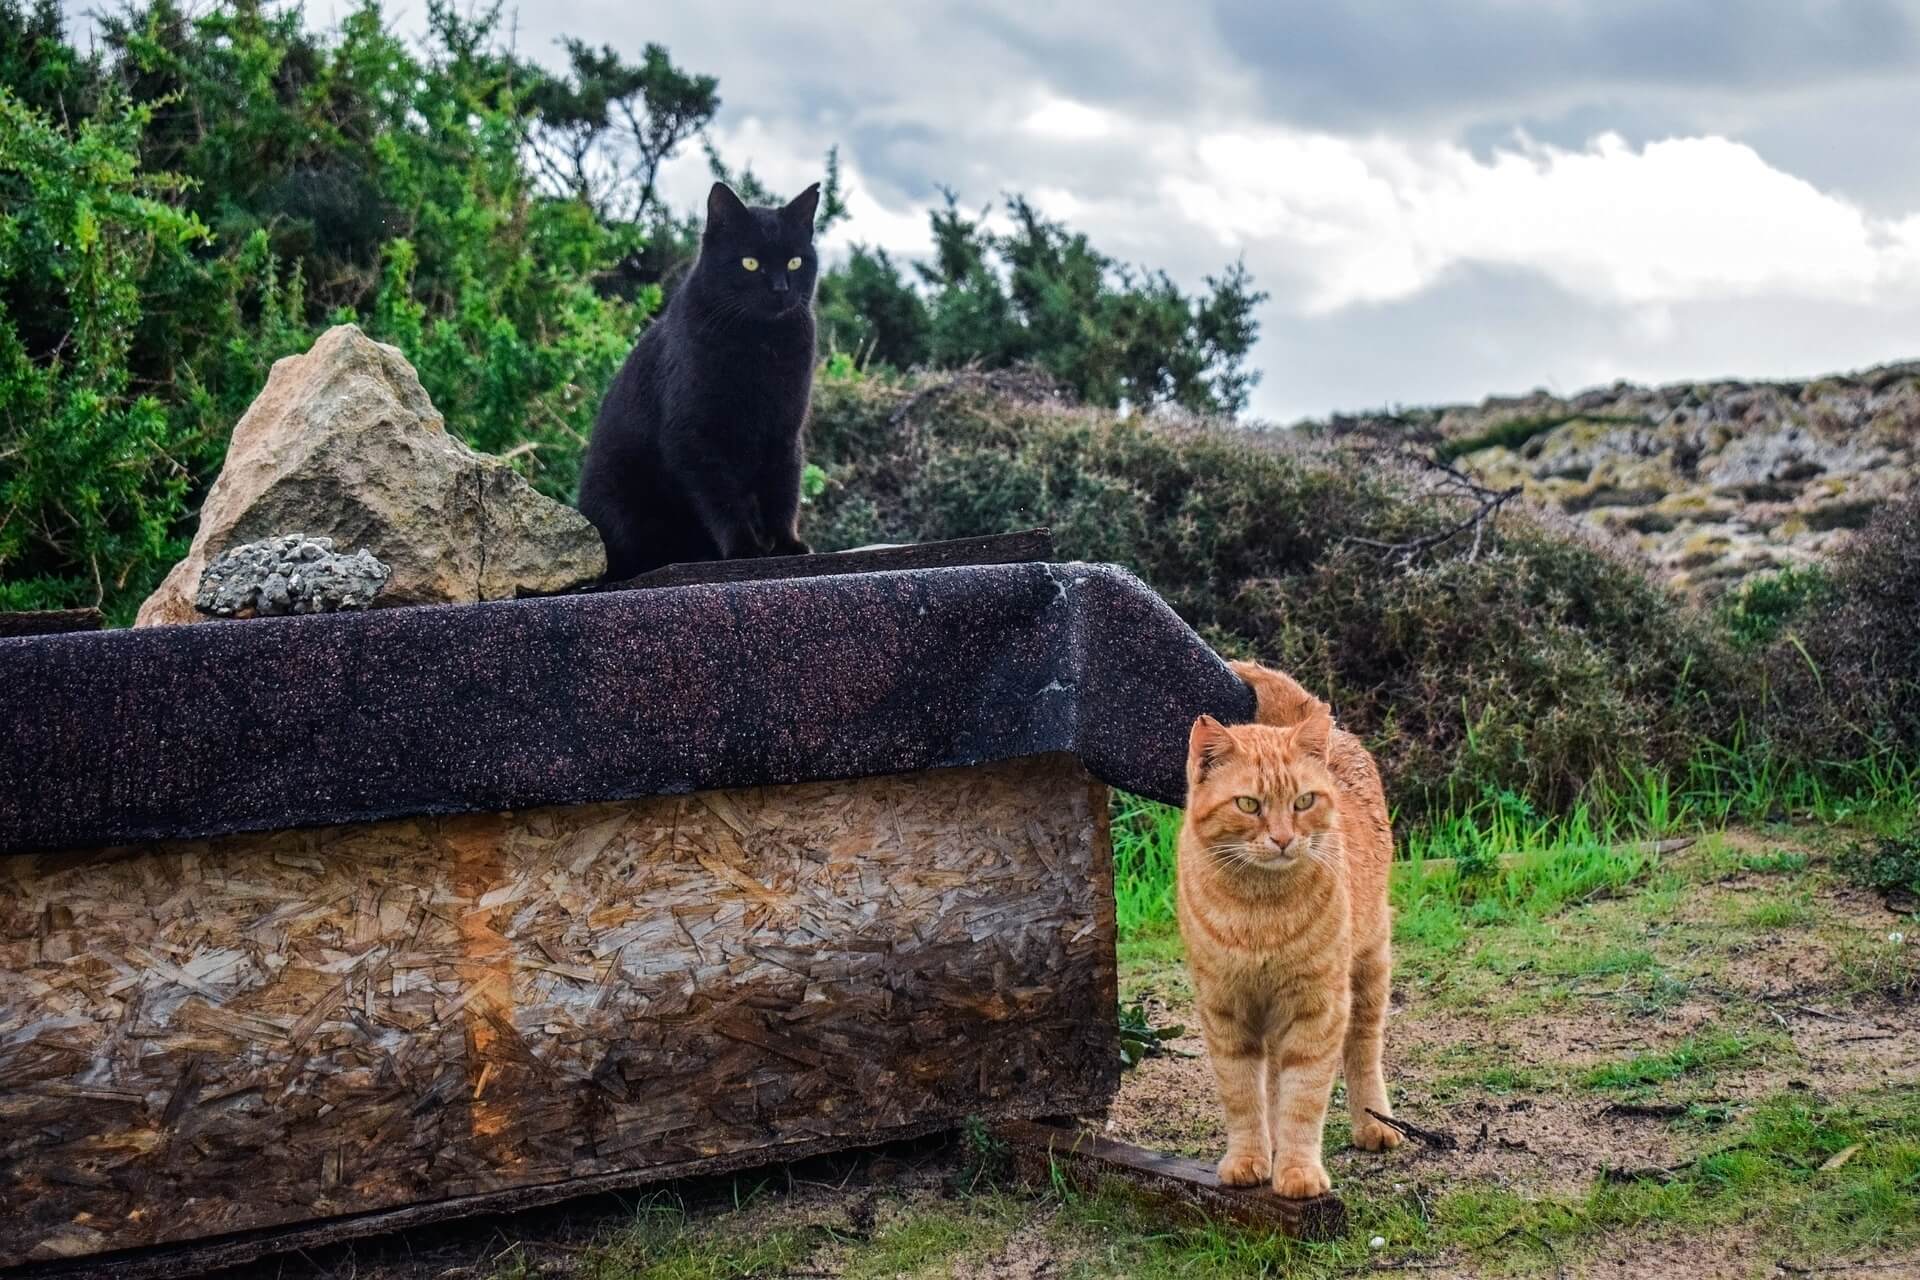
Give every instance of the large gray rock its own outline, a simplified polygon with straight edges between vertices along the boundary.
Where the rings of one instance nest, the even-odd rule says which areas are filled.
[[[307,354],[277,361],[264,389],[236,426],[224,467],[209,493],[188,555],[140,609],[136,626],[203,621],[193,602],[210,559],[229,547],[295,531],[368,550],[392,571],[378,602],[379,606],[476,601],[561,592],[602,576],[606,557],[597,531],[577,511],[539,495],[506,462],[475,451],[451,436],[401,352],[368,339],[357,327],[345,324],[323,334]]]
[[[1679,384],[1649,388],[1620,383],[1563,399],[1543,392],[1463,406],[1343,420],[1336,428],[1426,444],[1444,441],[1462,451],[1456,463],[1490,487],[1522,486],[1529,499],[1637,545],[1674,586],[1708,598],[1754,574],[1816,562],[1883,505],[1920,485],[1920,361],[1804,382]]]
[[[363,548],[350,554],[336,553],[332,539],[295,534],[230,547],[209,564],[201,579],[195,603],[199,611],[216,617],[235,618],[359,610],[368,608],[390,578],[392,571]]]

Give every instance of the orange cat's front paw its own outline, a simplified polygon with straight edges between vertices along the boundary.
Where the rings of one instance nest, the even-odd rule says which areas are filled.
[[[1356,1121],[1353,1127],[1353,1144],[1359,1149],[1371,1152],[1381,1152],[1398,1147],[1403,1141],[1402,1135],[1395,1129],[1372,1117],[1368,1116]]]
[[[1218,1179],[1224,1186],[1243,1186],[1256,1185],[1268,1179],[1271,1166],[1268,1158],[1252,1153],[1229,1153],[1219,1163],[1217,1170]]]
[[[1330,1180],[1324,1168],[1317,1165],[1289,1165],[1276,1171],[1273,1178],[1273,1189],[1280,1197],[1292,1199],[1308,1199],[1324,1194],[1330,1190]]]

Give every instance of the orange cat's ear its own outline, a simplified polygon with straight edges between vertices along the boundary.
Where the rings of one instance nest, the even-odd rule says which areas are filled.
[[[1190,778],[1196,780],[1204,777],[1220,763],[1233,749],[1233,741],[1226,727],[1212,716],[1203,714],[1195,720],[1190,732],[1188,767]]]
[[[1323,703],[1317,703],[1295,731],[1293,745],[1296,750],[1306,755],[1326,759],[1329,749],[1332,724],[1329,708]]]

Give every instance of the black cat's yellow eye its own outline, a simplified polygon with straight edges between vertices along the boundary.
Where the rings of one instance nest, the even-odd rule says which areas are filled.
[[[1297,811],[1304,811],[1312,807],[1317,798],[1316,793],[1310,792],[1303,792],[1294,799],[1292,807]]]
[[[744,269],[750,272],[757,271],[760,265],[758,258],[749,256],[741,258],[741,264]]]
[[[1260,803],[1257,798],[1249,796],[1240,796],[1235,798],[1236,807],[1242,812],[1248,814],[1258,813],[1260,809]]]
[[[795,271],[799,270],[802,264],[802,259],[796,256],[790,259],[787,264],[788,271]]]

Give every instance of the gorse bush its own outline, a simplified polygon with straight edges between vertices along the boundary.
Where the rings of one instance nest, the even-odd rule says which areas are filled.
[[[134,149],[148,113],[117,99],[71,132],[56,128],[0,87],[0,337],[0,607],[33,607],[87,598],[113,600],[144,590],[181,549],[177,520],[198,479],[224,452],[230,405],[270,357],[303,341],[304,330],[295,317],[299,284],[280,285],[265,245],[255,236],[223,259],[203,259],[195,251],[212,237],[204,221],[165,198],[178,192],[178,179],[141,172]],[[198,367],[167,371],[173,386],[158,388],[141,346],[157,333],[189,323],[197,327]],[[241,330],[234,313],[243,302],[254,315],[250,332]]]
[[[1778,743],[1800,757],[1845,761],[1880,752],[1920,755],[1920,493],[1890,502],[1841,547],[1830,569],[1830,584],[1781,624],[1780,638],[1768,652],[1770,728]]]
[[[1396,802],[1411,815],[1507,790],[1547,809],[1563,806],[1586,787],[1655,765],[1680,768],[1705,736],[1728,733],[1740,706],[1730,649],[1715,628],[1625,559],[1571,531],[1521,514],[1505,514],[1479,545],[1463,537],[1408,565],[1350,538],[1400,542],[1453,525],[1460,509],[1428,492],[1420,475],[1330,446],[1193,421],[1159,422],[1069,406],[1043,378],[974,375],[913,381],[824,377],[816,396],[812,451],[833,480],[810,519],[809,533],[824,545],[955,537],[1050,524],[1062,556],[1116,562],[1134,569],[1221,650],[1282,665],[1325,697],[1378,754]]]

